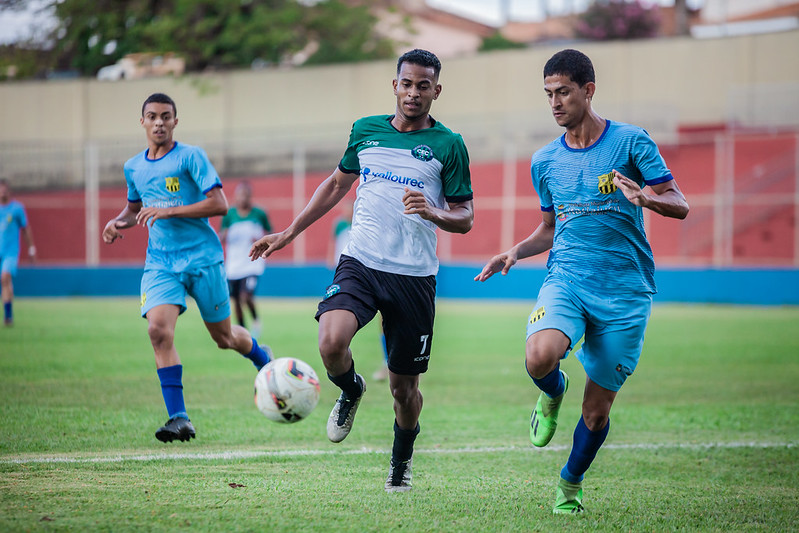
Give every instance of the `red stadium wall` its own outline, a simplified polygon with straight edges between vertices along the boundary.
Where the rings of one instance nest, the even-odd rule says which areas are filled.
[[[682,222],[648,213],[647,230],[657,261],[662,264],[710,265],[722,261],[724,266],[747,265],[795,266],[799,254],[795,248],[797,180],[797,134],[740,136],[721,146],[709,135],[677,145],[661,147],[662,153],[692,207],[689,217]],[[529,159],[523,159],[507,172],[501,162],[471,164],[472,179],[475,196],[475,226],[468,235],[455,235],[439,232],[440,258],[445,262],[481,262],[530,234],[540,221],[539,202],[529,178]],[[83,191],[21,193],[17,197],[26,207],[38,249],[40,262],[44,264],[84,264],[86,260],[85,202]],[[274,228],[282,229],[291,221],[297,208],[303,206],[328,173],[310,173],[297,191],[291,175],[248,178],[253,187],[256,202],[267,210]],[[339,212],[337,208],[308,230],[294,243],[270,259],[279,262],[327,262],[332,253],[331,227]],[[124,240],[108,245],[100,243],[100,264],[143,263],[147,237],[145,228],[132,228],[126,232]],[[125,205],[125,187],[121,186],[100,190],[100,212],[99,233],[106,221],[118,214]],[[223,179],[226,194],[231,202],[238,178]],[[723,251],[719,251],[719,234],[728,236]],[[729,201],[730,208],[718,208],[718,201]],[[532,260],[543,264],[545,256]],[[217,228],[218,218],[211,222]],[[348,197],[354,199],[354,189]]]

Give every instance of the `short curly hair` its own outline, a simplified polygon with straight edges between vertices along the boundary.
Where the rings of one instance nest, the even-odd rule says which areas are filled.
[[[397,75],[399,75],[402,64],[407,62],[425,67],[433,67],[436,78],[437,78],[441,70],[441,63],[435,54],[426,50],[420,49],[417,48],[409,51],[400,56],[397,63]]]
[[[589,82],[595,82],[595,72],[591,60],[583,53],[577,50],[571,49],[565,49],[552,56],[547,62],[544,67],[543,74],[544,78],[554,75],[564,75],[569,76],[572,81],[582,87]]]

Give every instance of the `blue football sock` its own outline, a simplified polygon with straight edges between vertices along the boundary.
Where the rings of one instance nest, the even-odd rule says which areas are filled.
[[[252,338],[252,346],[251,351],[247,354],[243,354],[245,358],[251,360],[255,367],[259,370],[266,364],[271,361],[270,355],[260,346],[255,338]]]
[[[573,439],[573,446],[567,463],[563,468],[561,472],[561,477],[567,481],[574,483],[582,481],[584,474],[590,466],[600,448],[608,435],[610,424],[609,420],[604,428],[595,432],[589,430],[581,417],[574,432]]]
[[[170,418],[180,417],[188,419],[184,403],[182,379],[182,365],[176,365],[157,369],[158,376],[161,384],[162,393],[167,410]]]
[[[565,390],[565,381],[561,375],[559,362],[554,369],[547,375],[540,379],[535,378],[531,376],[536,386],[551,398],[554,398],[562,394]]]
[[[4,316],[5,320],[12,320],[13,318],[12,306],[12,302],[4,302]]]

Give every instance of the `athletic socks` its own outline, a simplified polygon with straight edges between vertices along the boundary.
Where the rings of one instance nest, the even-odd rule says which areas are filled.
[[[328,377],[332,383],[341,389],[348,399],[354,400],[360,397],[362,393],[362,385],[358,382],[354,368],[354,360],[349,370],[340,376],[332,376],[328,373]]]
[[[560,371],[560,366],[558,362],[554,370],[542,378],[538,379],[531,376],[536,386],[551,398],[555,398],[560,395],[565,391],[565,381]]]
[[[271,356],[258,344],[257,340],[253,336],[252,341],[252,346],[251,351],[247,354],[241,354],[246,358],[252,361],[255,367],[259,370],[271,360]]]
[[[13,318],[12,306],[12,302],[4,302],[3,307],[4,305],[4,319],[7,323],[14,319]]]
[[[417,422],[415,429],[409,430],[400,428],[395,419],[394,428],[394,439],[392,451],[392,465],[398,465],[411,459],[413,452],[413,446],[416,438],[420,431],[420,426]]]
[[[162,393],[164,400],[170,419],[177,417],[188,419],[184,403],[182,379],[182,365],[176,365],[157,369],[158,376],[161,384]]]
[[[573,483],[577,483],[582,481],[585,472],[588,470],[598,451],[604,442],[609,431],[610,423],[610,419],[603,429],[595,432],[589,430],[585,424],[582,415],[573,434],[573,446],[567,463],[563,468],[561,472],[561,477],[567,481]]]

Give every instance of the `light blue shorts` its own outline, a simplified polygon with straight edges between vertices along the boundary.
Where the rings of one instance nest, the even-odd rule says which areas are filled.
[[[566,358],[568,354],[584,335],[584,342],[575,355],[583,366],[589,378],[602,387],[612,391],[618,391],[627,378],[634,372],[641,354],[646,326],[651,312],[652,295],[648,293],[624,294],[599,294],[582,290],[573,282],[549,276],[540,290],[535,308],[529,316],[527,324],[527,337],[543,329],[555,329],[564,333],[570,340],[570,346],[562,358]]]
[[[0,272],[9,272],[11,276],[16,276],[18,265],[18,256],[14,255],[7,255],[5,256],[0,256]]]
[[[169,304],[179,306],[182,314],[186,309],[186,294],[190,295],[196,302],[204,322],[215,323],[224,320],[230,316],[230,307],[228,287],[223,262],[212,265],[184,272],[173,273],[168,271],[149,269],[144,271],[141,282],[141,314],[144,318],[149,310],[159,305]]]

